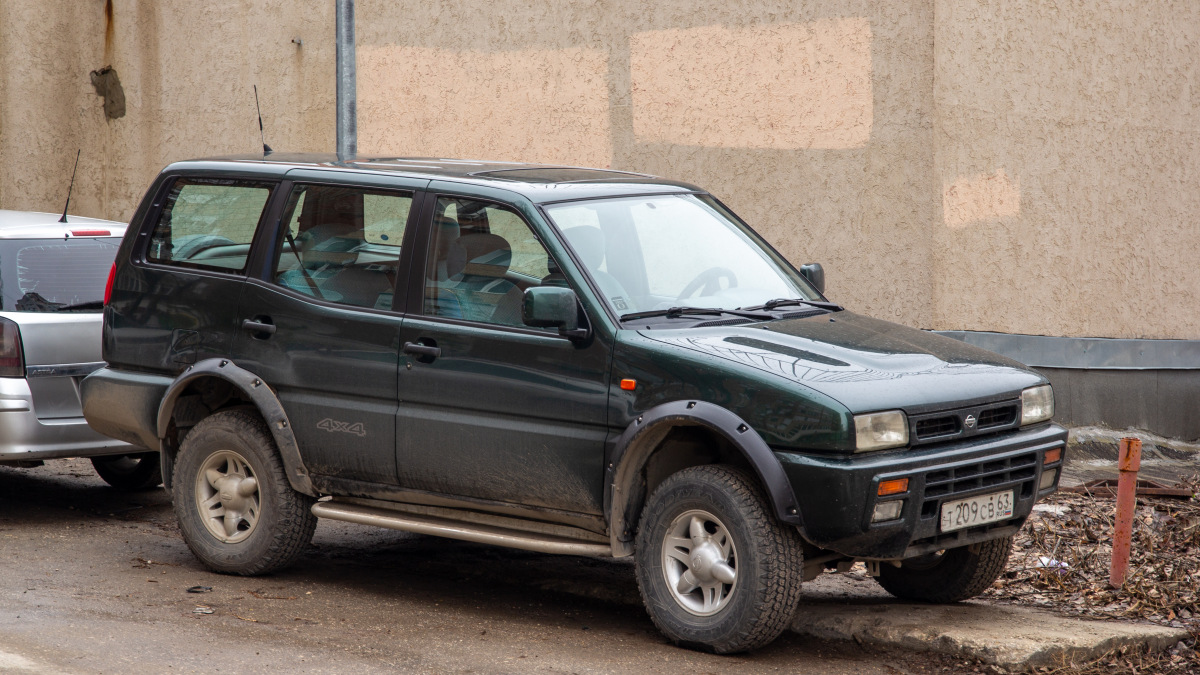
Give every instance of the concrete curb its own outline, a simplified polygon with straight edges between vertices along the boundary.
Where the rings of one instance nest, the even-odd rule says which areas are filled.
[[[1156,651],[1168,648],[1189,635],[1186,630],[1141,623],[1090,620],[1068,617],[1037,609],[970,602],[951,605],[928,605],[870,602],[850,604],[818,601],[803,603],[791,629],[798,634],[821,639],[854,641],[860,644],[969,657],[1010,670],[1025,670],[1062,663],[1065,659],[1090,660],[1122,646],[1145,645]]]

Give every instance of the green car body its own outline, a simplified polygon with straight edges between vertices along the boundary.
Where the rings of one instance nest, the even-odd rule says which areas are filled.
[[[635,553],[638,524],[648,499],[666,478],[688,467],[728,464],[754,477],[777,524],[799,534],[809,567],[842,560],[897,561],[1011,536],[1058,480],[1067,432],[1047,419],[1021,425],[1023,393],[1048,384],[1045,378],[1018,363],[951,339],[839,310],[806,281],[789,281],[809,298],[789,309],[746,309],[739,314],[631,317],[616,310],[597,269],[554,222],[553,205],[681,195],[735,223],[735,218],[696,186],[634,174],[549,167],[415,160],[337,161],[327,157],[284,156],[183,162],[167,166],[138,208],[118,255],[105,316],[104,367],[83,381],[85,417],[94,428],[114,437],[161,450],[167,484],[191,429],[224,408],[250,409],[266,423],[292,490],[302,495],[439,510],[438,514],[481,513],[554,530],[560,538],[587,541],[591,552],[619,556]],[[363,235],[355,259],[363,279],[391,285],[351,304],[355,287],[330,292],[326,265],[280,272],[314,248],[293,240],[288,218],[304,233],[301,189],[309,202],[341,190],[362,190],[356,217],[396,194],[408,201],[400,248],[384,234]],[[439,253],[450,204],[456,204],[453,245],[463,250],[495,239],[499,223],[522,221],[546,252],[538,275],[514,269],[524,243],[518,242],[491,282],[523,302],[524,324],[473,322],[465,302],[447,311],[436,298],[440,273],[456,253]],[[170,258],[200,239],[182,243],[187,213],[221,197],[222,184],[263,193],[253,235],[222,237],[208,261]],[[1014,495],[1010,518],[943,532],[944,504],[1001,491]],[[902,411],[907,440],[897,448],[856,452],[856,415]],[[801,275],[743,224],[739,234],[792,280]],[[490,225],[481,227],[465,215],[469,204],[489,204]],[[880,482],[907,478],[903,491],[880,496]],[[898,515],[879,521],[876,505],[899,501]],[[387,249],[396,257],[367,265],[363,256]],[[699,292],[723,290],[716,271]],[[485,257],[467,259],[467,269],[487,267]],[[483,294],[455,286],[453,298]]]

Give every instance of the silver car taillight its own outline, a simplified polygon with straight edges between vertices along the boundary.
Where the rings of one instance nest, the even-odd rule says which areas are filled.
[[[8,319],[0,318],[0,377],[24,377],[23,351],[21,341],[19,328],[16,323]]]

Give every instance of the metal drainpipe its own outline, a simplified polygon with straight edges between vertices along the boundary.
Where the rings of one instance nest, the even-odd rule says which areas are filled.
[[[356,66],[355,45],[354,0],[336,0],[336,69],[337,73],[336,96],[336,150],[339,161],[351,160],[357,153],[356,98]]]

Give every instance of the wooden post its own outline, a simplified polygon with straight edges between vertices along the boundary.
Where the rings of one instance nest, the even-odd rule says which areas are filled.
[[[1110,585],[1114,588],[1121,588],[1127,575],[1131,544],[1132,527],[1136,506],[1137,475],[1140,468],[1141,439],[1127,437],[1120,440],[1119,451],[1119,474],[1116,504],[1116,514],[1112,548],[1112,557],[1110,571]]]

